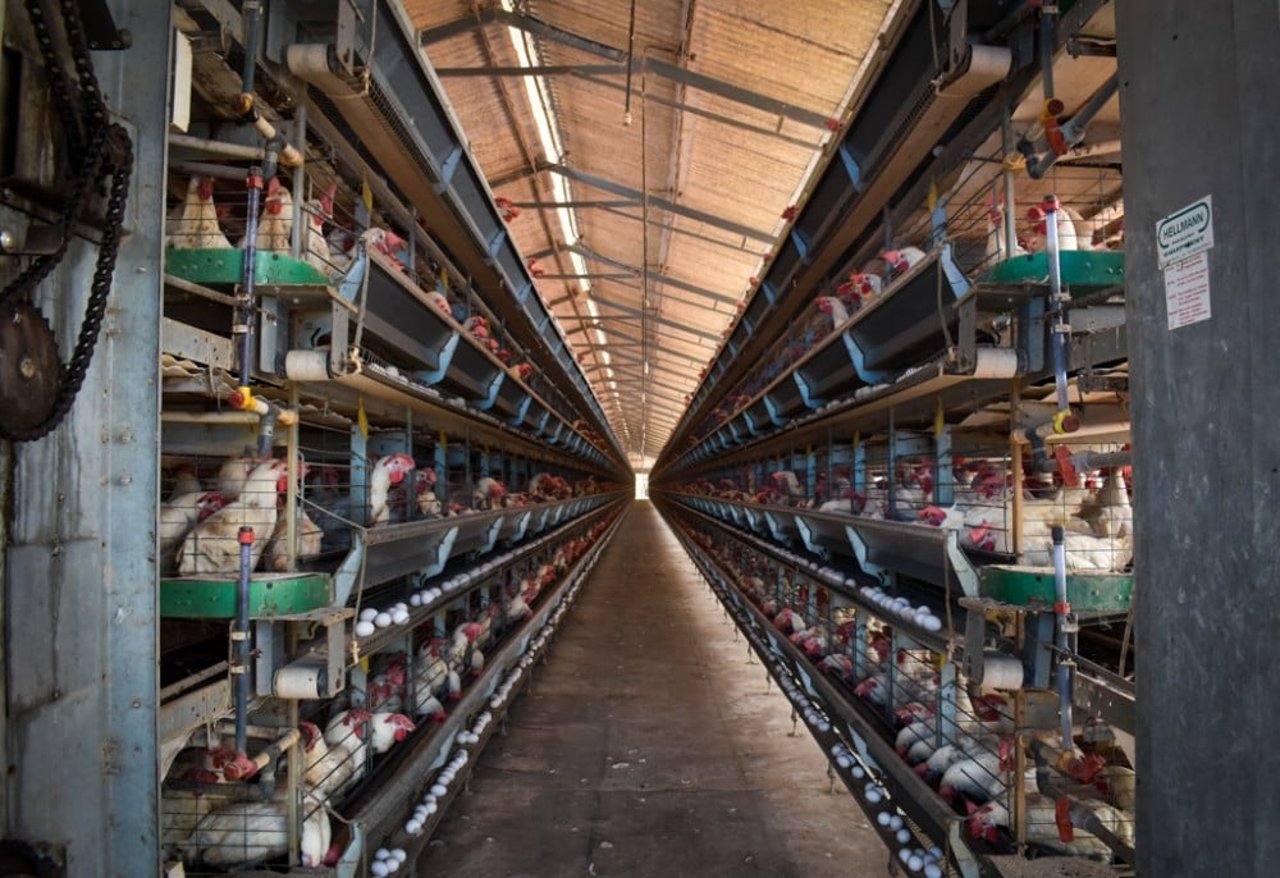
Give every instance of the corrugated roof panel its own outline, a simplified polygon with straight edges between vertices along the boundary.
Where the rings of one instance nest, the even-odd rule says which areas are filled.
[[[821,120],[835,115],[890,6],[889,0],[832,3],[827,0],[790,0],[786,3],[745,3],[740,0],[647,0],[635,3],[637,64],[632,81],[631,126],[624,125],[626,73],[554,74],[542,78],[569,169],[607,182],[561,181],[532,167],[545,159],[524,77],[450,76],[445,85],[482,168],[499,193],[518,201],[553,202],[557,192],[594,205],[573,210],[582,246],[601,258],[585,258],[589,272],[611,274],[647,263],[654,275],[646,298],[639,279],[590,281],[619,390],[615,399],[594,323],[576,279],[545,280],[538,285],[586,362],[616,432],[630,436],[628,451],[654,457],[669,435],[673,416],[636,405],[636,393],[647,388],[667,407],[680,407],[732,321],[775,231],[828,133]],[[527,0],[520,13],[595,44],[598,51],[551,36],[525,37],[544,65],[615,65],[628,47],[630,0]],[[430,60],[439,67],[516,67],[520,62],[506,25],[478,26],[430,46]],[[575,271],[557,211],[528,208],[510,227],[525,254],[544,253],[539,265],[550,275]],[[424,28],[480,16],[494,4],[439,0],[405,0],[414,22]],[[642,56],[710,78],[708,82],[639,71]],[[650,197],[648,253],[642,253],[641,207],[617,205],[646,187]],[[641,357],[641,308],[648,314],[648,385]],[[789,119],[776,101],[799,109],[806,120]],[[642,108],[648,144],[641,148]],[[660,270],[673,280],[660,284],[655,274]],[[662,201],[676,204],[678,211],[663,210]]]

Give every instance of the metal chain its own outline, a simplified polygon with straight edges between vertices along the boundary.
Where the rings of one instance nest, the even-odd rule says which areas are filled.
[[[63,70],[39,0],[27,0],[26,6],[45,62],[47,77],[69,141],[74,145],[82,139],[82,124],[89,134],[82,165],[78,170],[60,220],[62,235],[56,252],[38,258],[0,293],[0,306],[14,297],[32,292],[62,260],[69,245],[76,216],[86,207],[98,182],[109,172],[110,182],[99,250],[84,317],[73,352],[67,364],[60,364],[58,383],[51,412],[40,425],[24,430],[9,430],[0,425],[0,438],[15,441],[29,441],[43,437],[56,428],[70,410],[82,386],[95,349],[110,295],[133,165],[132,141],[121,125],[109,124],[107,110],[97,83],[75,0],[61,0],[61,11],[84,108],[84,120],[76,119]]]
[[[57,47],[44,13],[41,0],[26,0],[25,6],[32,24],[41,55],[45,76],[55,106],[74,152],[83,152],[85,132],[81,130],[82,122],[77,114],[66,77],[62,69]]]

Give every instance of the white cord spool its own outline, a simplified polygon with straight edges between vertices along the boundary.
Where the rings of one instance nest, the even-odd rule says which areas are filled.
[[[1022,688],[1024,677],[1024,671],[1021,661],[1013,657],[1001,655],[988,654],[983,656],[983,677],[981,686],[983,690],[1015,690]]]
[[[328,366],[328,351],[289,350],[285,356],[285,374],[290,380],[301,381],[325,381],[331,378]]]
[[[983,347],[977,349],[973,376],[979,378],[1011,378],[1017,375],[1018,367],[1018,356],[1017,351],[1011,348],[995,348]]]
[[[293,699],[315,699],[327,696],[323,678],[327,673],[324,665],[296,662],[276,671],[272,683],[273,695],[278,698]]]

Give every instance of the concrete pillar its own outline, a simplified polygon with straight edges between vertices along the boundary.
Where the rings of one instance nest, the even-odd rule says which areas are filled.
[[[1139,874],[1146,876],[1273,876],[1280,873],[1280,746],[1280,641],[1276,629],[1280,616],[1280,432],[1269,416],[1280,409],[1280,118],[1280,9],[1262,0],[1124,0],[1116,4],[1123,117],[1129,346],[1132,363],[1138,589],[1138,796]],[[1157,264],[1156,221],[1207,195],[1212,195],[1214,245],[1209,252],[1211,318],[1173,330],[1168,329],[1164,276]]]

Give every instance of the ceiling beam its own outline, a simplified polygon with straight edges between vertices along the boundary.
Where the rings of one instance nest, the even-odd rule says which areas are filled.
[[[613,380],[621,388],[631,388],[638,392],[644,392],[647,404],[648,399],[658,399],[669,403],[674,407],[683,409],[684,405],[683,400],[685,394],[677,392],[673,395],[668,389],[659,387],[651,382],[646,383],[642,378],[633,376]]]
[[[625,75],[628,69],[624,64],[599,64],[597,65],[541,65],[525,67],[521,66],[485,66],[435,67],[435,73],[442,78],[490,77],[520,77],[570,75]]]
[[[640,309],[598,296],[593,296],[594,300],[602,307],[608,307],[623,312],[623,315],[637,319],[645,319],[657,325],[662,325],[701,338],[716,342],[720,341],[720,334],[684,325],[676,321],[653,314],[646,314]],[[590,325],[590,318],[582,320],[585,324]],[[607,316],[599,319],[610,320]]]
[[[741,238],[730,241],[708,235],[701,232],[682,228],[651,217],[648,221],[649,225],[669,233],[684,236],[732,251],[736,253],[745,253],[755,257],[759,257],[759,248],[753,245],[749,245]],[[605,213],[638,222],[642,219],[640,215],[626,213],[623,209],[608,207],[599,207]]]
[[[520,168],[498,177],[489,178],[488,182],[491,189],[495,190],[504,186],[529,179],[538,175],[543,169],[539,166],[532,167],[526,166],[521,166]]]
[[[496,8],[491,8],[443,25],[419,32],[419,41],[422,46],[465,32],[483,23],[496,22],[620,63],[628,59],[625,51],[547,23],[535,17]],[[634,66],[688,87],[725,97],[738,103],[818,128],[826,126],[830,117],[716,78],[699,74],[668,62],[649,58]]]
[[[692,369],[701,370],[706,364],[706,360],[710,355],[701,343],[656,332],[649,344],[660,348],[659,353],[663,356],[684,361]],[[610,345],[616,345],[620,340],[627,343],[620,348],[642,347],[641,339],[621,331],[619,326],[603,330],[608,334]],[[565,331],[567,336],[582,334],[587,336],[587,344],[598,346],[590,334],[594,329],[590,325],[581,324]],[[699,359],[672,347],[675,343],[695,348],[703,357]],[[663,370],[670,371],[676,366],[662,366]]]
[[[741,120],[657,94],[648,93],[643,97],[647,101],[703,118],[760,136],[794,145],[810,151],[819,148],[820,144],[816,138],[803,138],[785,134],[772,128],[755,125]],[[613,90],[626,91],[627,87],[625,83],[615,82],[603,77],[588,74],[584,71],[573,73],[578,79]],[[633,85],[630,92],[634,95],[640,95],[639,90]]]
[[[702,297],[726,304],[736,308],[741,300],[736,297],[714,291],[668,275],[657,272],[650,272],[651,282],[690,292]],[[622,271],[640,274],[639,268],[606,256],[580,244],[566,245],[562,248],[599,262]]]
[[[651,196],[647,199],[651,206],[672,213],[758,241],[771,244],[775,238],[771,231],[764,231],[702,211],[687,207],[666,199]],[[643,199],[643,192],[608,179],[573,169],[558,163],[540,163],[539,167],[589,186],[626,198]]]
[[[682,388],[657,380],[653,375],[645,376],[641,373],[633,370],[630,366],[613,366],[616,375],[624,376],[623,380],[617,382],[621,384],[627,381],[645,382],[650,386],[658,388],[664,391],[676,394],[675,399],[681,400],[691,392],[692,388]],[[611,379],[602,378],[605,382]]]
[[[435,73],[444,78],[471,77],[515,77],[571,75],[590,83],[614,90],[627,91],[627,84],[613,81],[602,77],[624,75],[627,71],[626,65],[544,65],[528,67],[476,66],[435,68]],[[817,149],[820,144],[813,138],[803,138],[785,134],[772,128],[760,126],[656,94],[645,94],[645,100],[760,136],[780,141],[809,150]],[[640,90],[632,85],[631,94],[638,95]]]
[[[641,206],[641,201],[637,199],[593,200],[574,200],[562,202],[556,201],[512,201],[514,206],[523,209],[551,209],[560,208],[587,209],[637,207]]]
[[[585,274],[571,273],[545,273],[537,276],[541,280],[574,280],[583,279],[594,280],[627,281],[635,280],[635,275],[628,273],[593,273],[589,272]]]
[[[705,301],[685,298],[675,295],[671,289],[658,289],[657,294],[663,298],[662,304],[672,304],[699,309],[722,317],[732,317],[733,311],[721,310],[716,303],[709,304]],[[613,279],[611,282],[638,293],[642,290],[641,284],[633,282],[629,279]],[[562,297],[555,300],[554,304],[562,304],[577,298],[578,293],[571,293],[568,298]],[[665,286],[658,280],[662,277],[656,273],[650,273],[656,287]],[[592,293],[598,295],[598,288]]]
[[[660,353],[665,356],[680,358],[689,364],[690,369],[700,369],[705,366],[710,355],[709,349],[700,342],[692,342],[688,339],[666,334],[656,329],[649,339],[650,346],[660,345]],[[629,335],[623,331],[627,326],[615,325],[607,328],[599,327],[609,335],[609,344],[622,348],[637,348],[645,346],[638,335]],[[584,321],[564,331],[564,335],[585,335],[587,347],[596,348],[600,347],[591,334],[596,329]],[[681,343],[696,350],[702,358],[697,358],[670,346]]]

